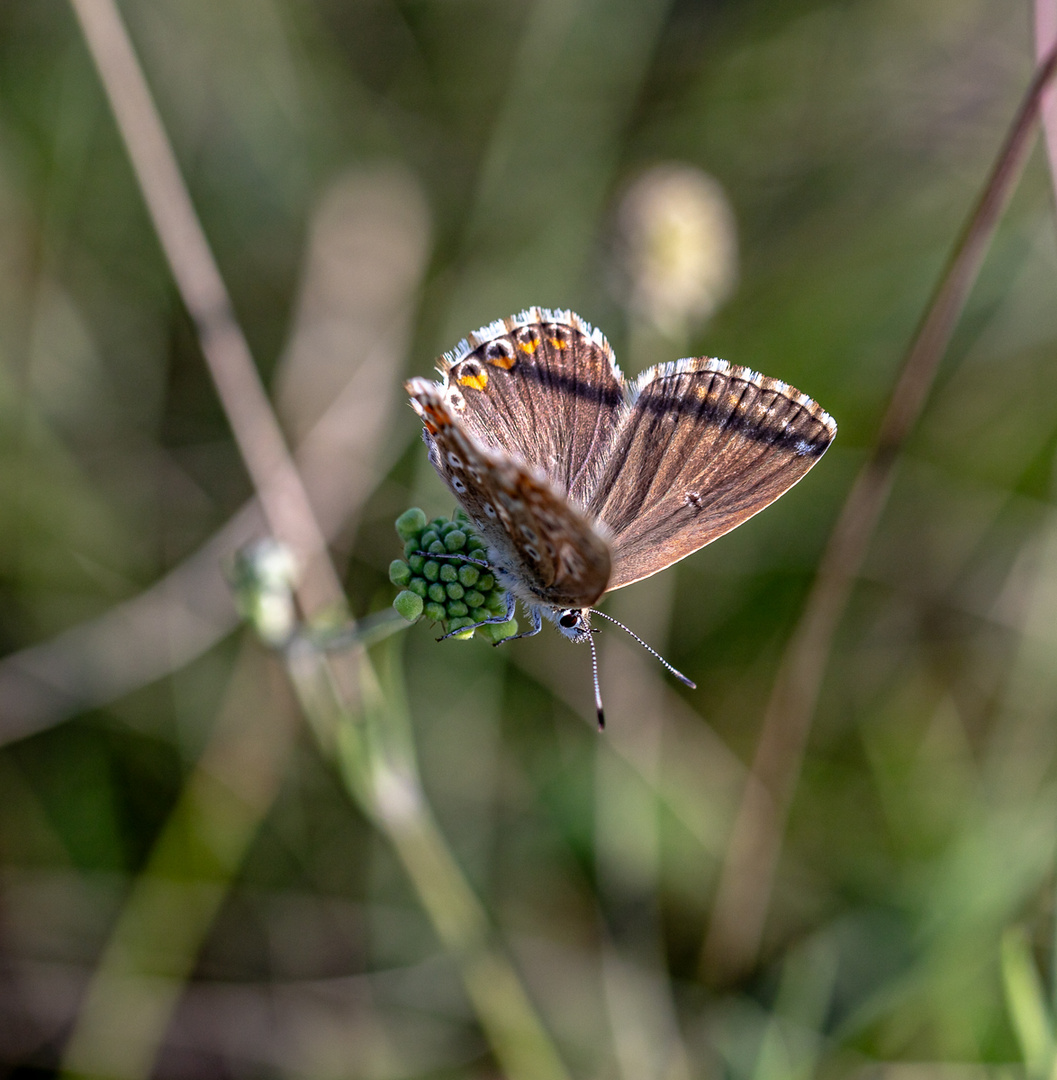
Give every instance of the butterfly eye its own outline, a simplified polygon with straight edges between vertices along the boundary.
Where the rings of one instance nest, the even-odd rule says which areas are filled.
[[[575,613],[571,612],[566,612],[558,620],[560,626],[567,629],[573,628],[577,622],[577,617]]]

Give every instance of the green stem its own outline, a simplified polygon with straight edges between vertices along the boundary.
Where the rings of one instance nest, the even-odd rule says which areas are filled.
[[[518,1080],[567,1080],[568,1074],[509,957],[499,945],[487,913],[470,886],[432,816],[420,782],[396,648],[387,646],[388,675],[384,689],[371,671],[360,670],[362,714],[357,715],[342,707],[335,678],[320,653],[306,653],[289,668],[302,705],[324,747],[329,746],[348,792],[392,844],[442,944],[458,963],[462,982],[505,1076]]]

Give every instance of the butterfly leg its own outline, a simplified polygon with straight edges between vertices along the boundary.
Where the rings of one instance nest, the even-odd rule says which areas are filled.
[[[495,646],[518,639],[536,635],[541,631],[542,625],[542,619],[540,607],[532,606],[527,608],[532,622],[531,628],[518,634],[494,643]],[[513,607],[513,598],[511,594],[507,594],[510,596],[510,606]]]
[[[421,556],[427,559],[438,560],[456,560],[468,563],[490,570],[494,569],[490,563],[461,553],[451,554],[434,554],[423,551],[417,551],[413,554]]]
[[[446,634],[436,640],[443,641],[450,637],[470,631],[486,625],[499,624],[509,621],[515,615],[516,598],[511,593],[507,593],[506,602],[506,608],[504,612],[477,623],[461,627]]]

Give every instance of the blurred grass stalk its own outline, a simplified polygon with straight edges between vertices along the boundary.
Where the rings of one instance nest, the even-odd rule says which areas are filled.
[[[150,1076],[160,1044],[205,937],[227,895],[231,883],[280,786],[294,735],[293,712],[274,694],[276,669],[264,670],[264,655],[251,645],[242,649],[208,745],[191,773],[127,899],[83,1001],[76,1025],[64,1053],[66,1074],[133,1077]]]
[[[64,1057],[66,1075],[149,1076],[184,982],[190,975],[203,940],[278,786],[289,731],[260,754],[255,721],[233,739],[228,723],[219,724],[134,887],[91,984]],[[417,773],[409,724],[394,663],[385,693],[362,644],[331,657],[303,640],[285,651],[294,690],[324,753],[336,764],[348,792],[394,846],[439,937],[459,965],[464,985],[503,1072],[515,1080],[562,1080],[566,1072],[509,959],[492,938],[491,922],[470,888],[430,813]],[[297,604],[309,617],[344,612],[344,600],[319,527],[257,372],[114,0],[71,0],[112,108],[150,214],[187,309],[192,316],[221,401],[273,532],[290,548],[303,573],[296,590]],[[242,679],[236,672],[231,699],[236,714],[245,715]]]
[[[811,724],[833,640],[867,550],[890,493],[902,447],[924,407],[939,366],[1002,215],[1030,152],[1044,93],[1057,70],[1057,43],[1052,43],[1041,60],[978,201],[965,224],[907,352],[873,446],[849,492],[822,557],[816,577],[781,660],[765,714],[754,760],[728,845],[702,953],[701,970],[708,982],[724,981],[749,971],[758,957],[788,813],[800,773]]]
[[[636,724],[609,732],[595,758],[595,853],[599,893],[609,914],[602,964],[602,983],[615,1057],[624,1080],[688,1080],[693,1074],[692,1055],[682,1034],[674,988],[666,976],[664,929],[658,897],[662,894],[663,741],[672,733],[669,693],[652,656],[611,636],[600,647],[606,687]],[[657,362],[654,354],[687,356],[691,336],[731,294],[737,279],[737,241],[733,211],[717,180],[692,164],[672,162],[653,165],[627,185],[616,213],[611,285],[623,308],[627,326],[626,372],[635,374]],[[675,580],[670,574],[633,599],[636,629],[663,649],[664,634],[672,623]]]
[[[412,298],[417,296],[430,233],[429,217],[418,184],[402,170],[385,164],[354,167],[330,183],[313,212],[299,299],[277,374],[276,398],[295,441],[295,461],[327,538],[354,530],[362,508],[397,445],[382,436],[391,420],[401,360],[406,351]],[[266,531],[258,499],[253,495],[209,539],[145,590],[43,642],[27,646],[0,659],[1,743],[13,741],[123,696],[190,664],[232,631],[239,620],[221,569]],[[336,459],[346,464],[340,471],[332,466]]]
[[[595,759],[595,852],[599,893],[608,916],[602,968],[604,997],[618,1067],[624,1080],[686,1080],[693,1075],[692,1055],[682,1034],[674,988],[666,975],[665,938],[658,896],[662,895],[661,817],[664,812],[662,745],[672,730],[669,692],[652,656],[612,636],[601,647],[605,686],[636,724],[609,732]],[[737,239],[733,212],[719,182],[699,168],[683,163],[662,163],[645,170],[626,188],[618,207],[611,266],[612,286],[627,319],[626,372],[639,373],[664,356],[687,356],[690,338],[729,296],[737,281]],[[634,623],[645,638],[663,648],[664,635],[672,623],[675,580],[670,574],[634,598]]]
[[[1027,935],[1022,927],[1010,927],[1004,934],[1001,943],[1001,968],[1007,1006],[1020,1047],[1027,1077],[1031,1080],[1047,1080],[1057,1075],[1057,1059],[1052,1015],[1032,953]]]
[[[1041,66],[1052,48],[1057,44],[1057,0],[1034,0],[1034,23],[1036,62]],[[1044,140],[1047,152],[1050,170],[1050,177],[1057,198],[1057,89],[1052,84],[1045,88],[1042,95],[1041,118]]]

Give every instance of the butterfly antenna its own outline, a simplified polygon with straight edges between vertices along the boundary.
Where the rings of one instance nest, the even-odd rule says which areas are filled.
[[[604,731],[605,723],[604,711],[601,696],[598,669],[597,653],[593,637],[594,630],[588,640],[590,645],[592,661],[592,668],[594,688],[596,711],[599,731]]]
[[[660,662],[668,671],[691,689],[697,689],[696,684],[676,669],[655,650],[623,623],[611,616],[597,609],[592,609],[592,614],[601,616],[622,629],[627,633]]]

